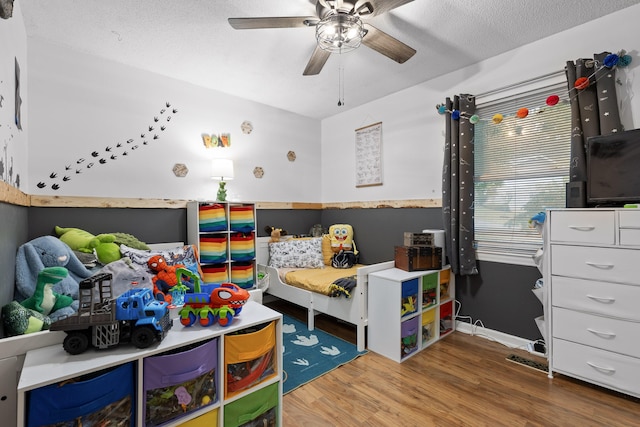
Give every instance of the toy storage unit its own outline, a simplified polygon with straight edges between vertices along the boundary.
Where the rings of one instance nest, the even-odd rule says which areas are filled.
[[[85,426],[101,420],[115,421],[118,417],[131,422],[122,425],[141,426],[239,426],[257,420],[270,420],[272,425],[281,425],[282,385],[282,314],[250,300],[230,326],[183,327],[176,318],[173,327],[163,340],[151,348],[140,350],[128,344],[105,350],[92,350],[73,356],[66,353],[61,344],[32,350],[27,352],[18,385],[18,426],[37,426],[80,420]],[[239,378],[248,378],[231,392],[227,390],[234,372],[229,368],[239,361],[251,368]],[[268,360],[267,364],[253,363],[257,360]]]
[[[455,291],[454,278],[448,266],[441,270],[417,271],[408,272],[397,268],[383,270],[369,274],[368,301],[368,349],[385,356],[397,362],[402,362],[451,333],[455,328],[453,317],[454,299]]]
[[[199,261],[204,275],[203,279],[205,283],[211,283],[232,282],[245,289],[253,288],[257,285],[256,256],[255,242],[256,234],[256,218],[255,205],[250,203],[230,202],[204,202],[190,201],[187,205],[187,239],[189,244],[197,245],[199,255]]]

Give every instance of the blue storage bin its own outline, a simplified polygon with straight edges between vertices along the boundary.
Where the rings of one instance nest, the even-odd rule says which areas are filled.
[[[79,377],[73,380],[53,384],[33,390],[28,393],[27,427],[60,425],[67,422],[71,425],[103,425],[100,423],[113,423],[109,425],[129,425],[133,427],[135,423],[135,369],[132,362],[118,367]]]
[[[419,278],[416,278],[403,282],[402,283],[401,315],[406,316],[411,314],[417,312],[418,308],[418,300]]]

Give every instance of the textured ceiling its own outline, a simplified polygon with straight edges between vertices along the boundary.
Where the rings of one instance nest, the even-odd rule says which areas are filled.
[[[314,0],[18,0],[23,14],[28,37],[45,39],[88,53],[314,118],[322,119],[436,77],[635,4],[640,0],[483,0],[416,0],[367,21],[415,49],[417,53],[404,64],[399,64],[364,46],[350,53],[331,56],[318,76],[301,75],[315,47],[314,28],[295,28],[235,30],[226,22],[228,17],[315,16]],[[344,71],[344,106],[338,106],[340,66]]]

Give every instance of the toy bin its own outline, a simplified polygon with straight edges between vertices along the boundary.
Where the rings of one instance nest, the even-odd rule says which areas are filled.
[[[255,228],[254,209],[254,205],[243,205],[241,206],[230,206],[230,230],[235,232],[248,233],[252,232]]]
[[[401,313],[402,317],[415,313],[418,309],[418,296],[419,278],[408,280],[402,283],[402,288]]]
[[[406,320],[401,323],[401,358],[403,358],[414,352],[418,349],[419,318],[414,316],[413,318]]]
[[[422,310],[427,309],[433,306],[437,303],[438,281],[438,276],[437,272],[432,274],[429,274],[422,277]]]
[[[189,413],[205,406],[213,404],[218,400],[216,375],[218,339],[213,339],[203,344],[197,343],[186,350],[182,348],[177,351],[169,352],[156,356],[149,357],[144,359],[143,389],[144,393],[144,412],[145,426],[157,426],[177,419]]]
[[[249,427],[276,426],[278,421],[278,412],[279,398],[278,383],[274,383],[226,405],[224,409],[224,427]]]
[[[30,391],[27,396],[27,427],[43,426],[76,425],[106,425],[135,426],[135,382],[136,375],[133,363],[128,363],[117,367],[99,371],[94,373],[58,383],[53,384]]]
[[[200,232],[208,232],[223,231],[227,230],[227,223],[225,209],[224,205],[220,204],[213,204],[209,205],[199,205],[199,228]]]
[[[222,264],[218,265],[212,265],[202,266],[203,276],[203,282],[208,283],[221,283],[229,281],[228,269],[226,264]]]
[[[450,292],[450,269],[445,269],[440,271],[440,298],[441,302],[446,300],[451,297]]]
[[[453,330],[453,300],[445,303],[440,306],[440,335],[441,337],[449,333]]]
[[[231,282],[237,285],[242,288],[247,289],[251,289],[254,285],[254,268],[252,263],[238,263],[231,266]]]
[[[230,244],[231,260],[238,262],[245,262],[252,261],[255,257],[255,241],[253,233],[246,234],[237,233],[230,235]]]
[[[218,426],[218,407],[208,412],[193,419],[186,421],[177,425],[180,427],[214,427]]]
[[[201,264],[215,264],[227,262],[227,240],[225,236],[219,237],[200,237],[200,260]]]
[[[276,328],[275,321],[238,331],[238,333],[226,334],[224,338],[224,350],[226,379],[225,384],[225,396],[230,397],[276,375]]]
[[[427,311],[422,314],[422,341],[423,347],[436,339],[436,309],[434,309]]]

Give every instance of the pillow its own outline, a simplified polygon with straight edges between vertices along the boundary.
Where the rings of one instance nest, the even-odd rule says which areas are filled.
[[[199,257],[195,245],[187,245],[169,249],[157,250],[145,250],[135,249],[122,244],[120,247],[120,251],[123,257],[129,257],[132,263],[141,267],[152,277],[157,274],[150,270],[147,263],[150,257],[157,255],[161,255],[166,261],[168,265],[172,266],[180,263],[202,279],[203,274],[198,261]]]
[[[331,246],[331,236],[328,234],[324,234],[322,237],[322,242],[321,246],[324,265],[331,265],[334,253]]]
[[[320,268],[324,267],[321,244],[321,238],[311,238],[309,239],[292,239],[282,242],[275,242],[269,243],[269,266],[276,268]]]

